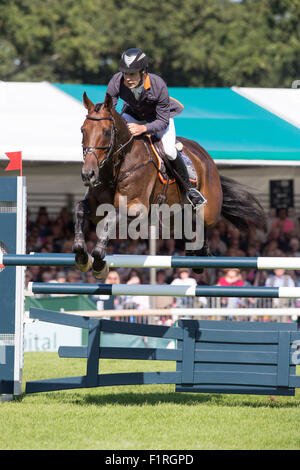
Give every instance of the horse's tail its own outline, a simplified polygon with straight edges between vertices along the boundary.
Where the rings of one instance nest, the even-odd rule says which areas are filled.
[[[266,217],[263,209],[257,198],[243,185],[231,178],[220,176],[223,195],[223,203],[221,213],[224,218],[230,222],[237,228],[242,231],[247,231],[252,227],[264,229],[266,224]]]

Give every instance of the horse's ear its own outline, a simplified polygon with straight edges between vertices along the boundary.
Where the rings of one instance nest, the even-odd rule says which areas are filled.
[[[83,97],[83,103],[86,109],[89,110],[93,108],[94,106],[94,105],[90,99],[88,97],[86,93],[87,92],[84,92]]]
[[[112,106],[112,98],[110,94],[106,93],[104,104],[104,107],[110,110],[111,110]]]

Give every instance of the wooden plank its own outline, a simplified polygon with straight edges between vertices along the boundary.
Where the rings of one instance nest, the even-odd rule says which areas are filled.
[[[183,337],[182,360],[182,383],[194,383],[194,370],[195,348],[195,338],[198,331],[195,322],[187,320],[182,320],[179,324],[183,329]]]
[[[244,372],[223,371],[222,370],[218,371],[205,371],[205,373],[194,372],[194,384],[207,384],[232,385],[230,384],[239,385],[266,386],[272,387],[276,387],[277,383],[277,374],[273,374]]]
[[[88,326],[89,319],[81,316],[75,315],[66,314],[50,310],[36,308],[32,307],[29,312],[30,318],[37,319],[48,323],[52,323],[86,329]]]
[[[127,373],[105,374],[100,374],[98,377],[98,386],[107,386],[130,385],[169,384],[180,383],[181,379],[181,374],[174,371],[164,371],[162,372],[131,372]]]
[[[262,327],[262,331],[249,331],[239,330],[205,329],[201,329],[199,336],[196,340],[197,343],[207,342],[224,343],[222,342],[229,343],[264,344],[278,344],[278,338],[277,331],[264,331]]]
[[[35,393],[40,392],[62,390],[69,389],[82,388],[86,388],[87,385],[86,380],[86,376],[81,376],[75,377],[67,377],[50,379],[31,381],[26,382],[26,393]]]
[[[210,342],[202,342],[200,343],[196,343],[196,349],[202,349],[216,351],[230,351],[234,350],[238,354],[241,352],[257,352],[276,353],[277,355],[278,344],[262,344],[240,343],[226,343],[222,342],[218,343]]]
[[[282,387],[288,387],[289,383],[289,369],[291,353],[290,352],[290,332],[286,331],[279,331],[278,333],[279,337],[278,352],[277,378],[277,386]]]
[[[278,388],[274,387],[261,387],[238,385],[211,385],[213,386],[199,384],[201,385],[194,385],[190,386],[182,385],[176,385],[176,392],[191,393],[202,393],[209,394],[213,393],[232,394],[264,395],[289,396],[295,396],[295,388],[286,388],[282,387]]]
[[[26,382],[26,393],[35,393],[39,392],[78,388],[84,388],[108,386],[127,385],[171,384],[180,383],[181,378],[181,374],[171,371],[165,371],[161,372],[134,372],[110,374],[102,374],[98,375],[97,385],[89,385],[86,380],[86,376],[59,378]]]
[[[121,359],[144,360],[174,361],[183,359],[180,351],[168,349],[140,348],[111,347],[99,347],[98,357],[104,359]],[[87,358],[88,354],[87,347],[75,347],[63,346],[59,348],[59,356],[67,358]]]
[[[197,348],[195,352],[195,361],[201,362],[224,363],[255,364],[277,364],[277,352],[244,351],[230,350],[215,350],[199,349]]]
[[[143,336],[155,337],[171,339],[182,339],[183,335],[182,329],[177,327],[173,327],[154,325],[149,325],[137,323],[122,322],[110,320],[103,319],[101,328],[103,332],[117,333],[124,334]]]
[[[251,372],[264,374],[262,373],[268,373],[277,375],[277,364],[271,365],[263,364],[259,365],[257,364],[221,363],[218,362],[214,363],[206,362],[208,363],[195,362],[194,367],[195,371],[201,373],[205,374],[207,372],[219,371],[230,372]],[[182,370],[181,366],[178,370]]]
[[[88,339],[87,354],[87,363],[86,376],[87,386],[91,387],[92,386],[96,386],[98,382],[99,358],[99,348],[100,340],[101,324],[102,320],[90,318],[89,321]]]

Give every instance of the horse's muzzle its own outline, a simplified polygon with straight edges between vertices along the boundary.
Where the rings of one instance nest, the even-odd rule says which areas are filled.
[[[94,170],[92,169],[86,171],[84,170],[82,170],[81,174],[82,180],[85,186],[92,186],[96,183],[97,177]]]

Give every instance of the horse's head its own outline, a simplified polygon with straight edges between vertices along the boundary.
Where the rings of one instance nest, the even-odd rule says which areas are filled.
[[[84,162],[82,170],[82,179],[85,186],[93,187],[99,184],[100,180],[100,170],[108,160],[112,154],[115,142],[116,132],[114,119],[112,113],[112,99],[110,95],[106,94],[104,103],[94,105],[84,92],[83,99],[84,105],[88,111],[88,113],[81,129],[83,135],[82,140]]]

